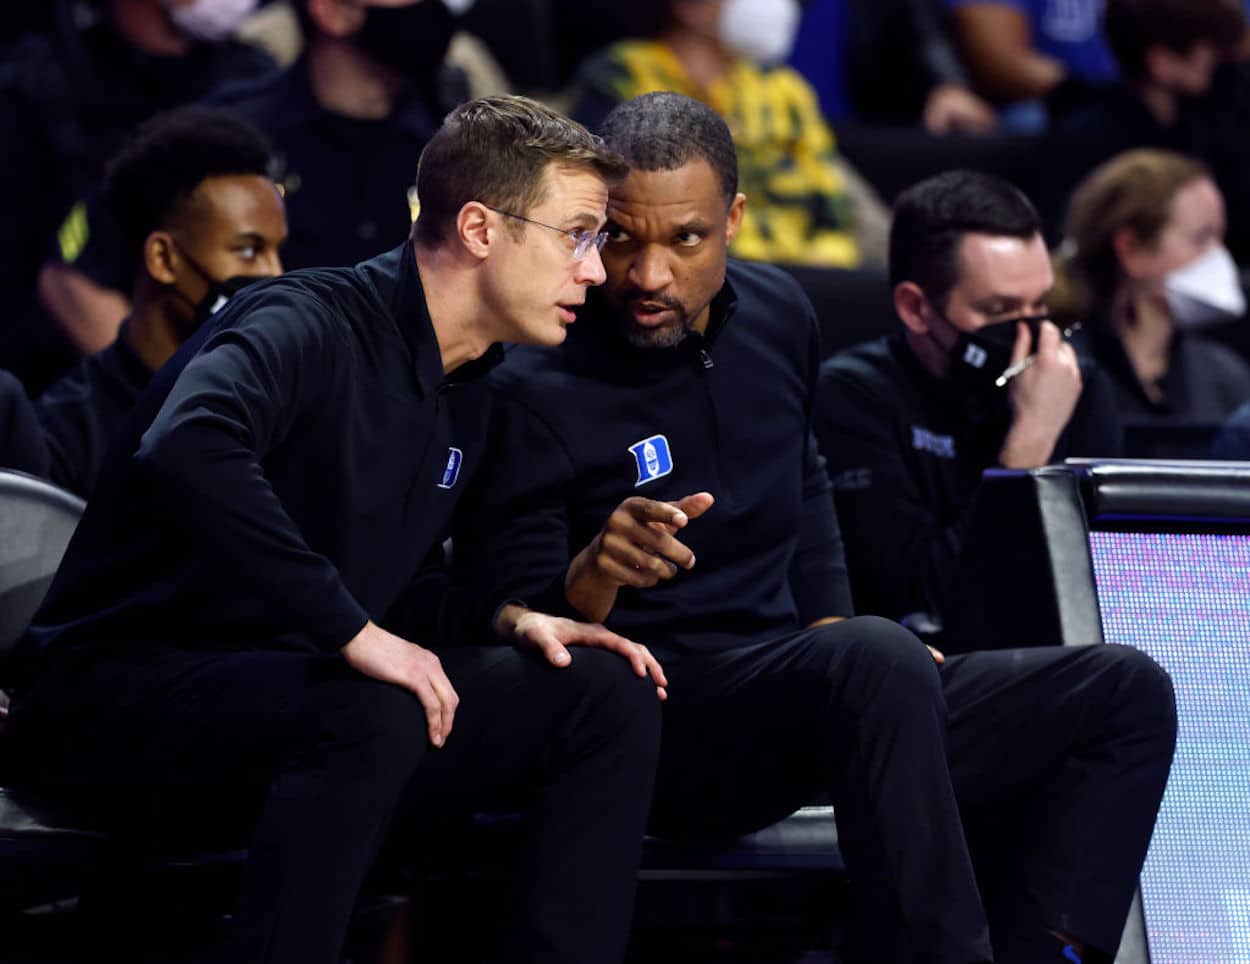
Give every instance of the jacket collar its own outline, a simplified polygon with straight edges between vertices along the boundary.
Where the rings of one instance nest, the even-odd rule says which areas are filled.
[[[414,373],[419,393],[424,396],[441,389],[482,377],[503,359],[503,351],[499,344],[494,344],[480,357],[444,374],[441,352],[430,316],[412,242],[406,241],[397,248],[361,266],[373,275],[372,280],[413,357]]]
[[[614,309],[603,288],[590,289],[584,314],[570,330],[570,349],[576,354],[583,343],[601,368],[603,359],[609,359],[613,368],[629,375],[664,372],[680,366],[690,364],[702,354],[710,355],[716,342],[736,312],[739,298],[727,276],[725,282],[710,303],[708,324],[705,333],[691,332],[677,345],[665,348],[642,348],[627,342]]]

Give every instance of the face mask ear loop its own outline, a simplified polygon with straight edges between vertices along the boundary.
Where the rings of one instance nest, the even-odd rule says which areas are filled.
[[[213,288],[217,284],[199,262],[188,253],[183,245],[171,236],[171,241],[177,249],[180,255],[209,286]]]
[[[215,281],[198,261],[190,255],[182,245],[171,236],[171,241],[178,251],[180,256],[186,261],[208,286],[208,290],[204,298],[199,302],[193,301],[179,288],[176,282],[170,284],[172,292],[198,316],[201,310],[201,303],[210,299],[216,300],[221,297],[219,282]]]
[[[957,338],[960,330],[946,317],[945,312],[939,309],[925,292],[925,301],[932,316],[938,319],[950,329],[956,332]],[[954,348],[943,345],[933,332],[932,325],[928,325],[926,335],[935,347],[948,356]]]

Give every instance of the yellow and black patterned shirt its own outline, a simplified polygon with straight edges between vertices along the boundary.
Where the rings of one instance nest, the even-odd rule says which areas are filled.
[[[860,264],[860,254],[854,238],[852,213],[845,180],[835,161],[835,137],[820,112],[815,92],[799,74],[786,67],[762,68],[740,58],[729,72],[706,89],[694,82],[669,47],[657,41],[626,41],[610,47],[587,62],[582,71],[575,116],[593,129],[615,104],[645,93],[662,90],[676,91],[708,104],[727,121],[738,153],[740,189],[748,198],[745,218],[731,251],[738,257],[772,262],[850,268]]]

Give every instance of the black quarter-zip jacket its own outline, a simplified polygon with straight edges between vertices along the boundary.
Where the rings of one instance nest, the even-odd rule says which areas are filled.
[[[424,645],[456,642],[474,623],[448,592],[441,549],[456,502],[480,458],[489,410],[486,379],[475,377],[499,359],[499,346],[445,378],[412,247],[409,243],[353,268],[303,270],[251,287],[231,301],[155,378],[106,459],[100,481],[27,640],[39,649],[154,646],[196,650],[286,649],[311,652],[336,650],[348,642],[370,618]]]
[[[637,349],[625,342],[602,294],[594,290],[563,346],[555,349],[514,348],[491,377],[497,395],[489,457],[466,501],[455,541],[457,566],[492,598],[519,597],[540,608],[567,611],[562,585],[569,560],[593,538],[619,503],[634,494],[668,502],[705,489],[715,495],[715,505],[678,535],[696,555],[696,567],[646,590],[622,589],[607,626],[665,651],[724,648],[760,642],[826,616],[850,614],[850,599],[828,479],[811,434],[812,405],[820,357],[817,322],[807,299],[789,275],[769,266],[730,261],[725,285],[712,302],[706,338],[693,333],[674,349]]]
[[[998,454],[1012,421],[1006,392],[984,399],[971,398],[949,379],[938,379],[919,363],[900,332],[848,349],[825,362],[821,370],[821,396],[815,416],[815,431],[835,485],[837,510],[842,520],[855,606],[860,611],[902,620],[923,614],[928,625],[950,622],[944,609],[954,597],[959,564],[984,470],[998,466]],[[1055,463],[1069,457],[1116,457],[1122,453],[1122,442],[1108,376],[1087,359],[1080,359],[1083,388],[1074,411],[1050,458]]]

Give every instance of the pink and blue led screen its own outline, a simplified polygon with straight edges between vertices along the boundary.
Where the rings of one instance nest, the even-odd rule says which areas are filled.
[[[1153,964],[1197,962],[1250,963],[1250,535],[1094,532],[1089,536],[1106,642],[1127,644],[1147,652],[1171,674],[1177,694],[1179,727],[1175,760],[1141,881],[1146,930]]]

